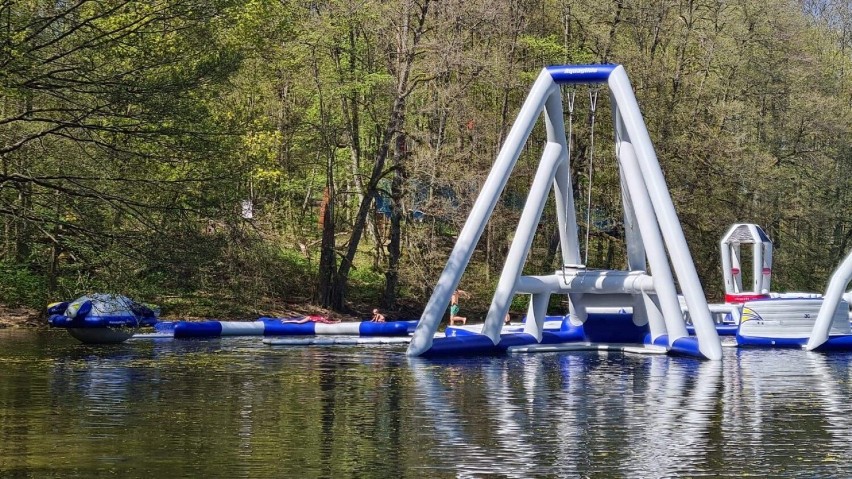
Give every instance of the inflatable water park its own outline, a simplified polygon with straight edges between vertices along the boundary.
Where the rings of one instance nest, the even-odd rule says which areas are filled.
[[[546,67],[538,76],[480,192],[420,320],[408,350],[410,356],[432,356],[450,354],[482,354],[518,351],[553,350],[555,345],[644,349],[715,360],[721,359],[721,342],[716,322],[704,294],[662,172],[625,69],[619,65],[570,65]],[[571,120],[573,97],[569,97],[569,129],[566,137],[561,86],[604,85],[609,89],[624,219],[627,260],[627,270],[589,269],[580,253],[580,241],[571,175]],[[435,337],[443,312],[460,281],[476,246],[518,159],[527,142],[539,117],[544,118],[547,134],[538,167],[484,323],[478,334]],[[843,291],[852,277],[852,254],[835,271],[824,298],[800,299],[801,318],[811,321],[806,339],[789,327],[793,317],[781,319],[742,314],[748,324],[741,338],[758,338],[770,346],[782,345],[780,339],[793,336],[809,350],[849,347],[848,305],[843,300]],[[534,276],[521,274],[550,191],[554,191],[563,268],[551,273]],[[504,334],[502,323],[514,295],[529,294],[529,305],[523,331]],[[557,331],[544,329],[548,306],[552,294],[567,295],[570,313]],[[771,312],[762,305],[748,303],[742,312]],[[771,307],[777,310],[791,307],[782,298]],[[692,327],[687,330],[683,314],[687,313]],[[728,313],[737,307],[727,306]]]
[[[771,290],[773,244],[763,229],[758,224],[733,224],[720,241],[721,259],[725,290],[725,304],[711,305],[712,310],[728,313],[717,325],[718,334],[735,336],[737,345],[759,347],[786,347],[816,349],[850,349],[850,318],[849,304],[852,300],[852,292],[844,294],[843,290],[848,282],[843,264],[836,271],[825,295],[815,292],[775,292]],[[750,254],[751,258],[750,282],[745,281],[744,275],[748,270],[743,257]],[[850,262],[851,254],[844,264]]]
[[[134,338],[202,339],[229,336],[261,336],[269,346],[312,346],[408,343],[407,355],[423,357],[564,351],[584,349],[679,355],[719,361],[722,356],[722,336],[733,336],[742,347],[792,347],[810,350],[852,350],[849,305],[852,293],[844,292],[852,279],[852,251],[834,272],[824,293],[773,293],[770,288],[772,272],[772,242],[759,226],[746,223],[733,225],[721,240],[721,260],[726,294],[724,303],[711,304],[707,301],[656,154],[624,66],[612,64],[551,66],[543,69],[533,85],[485,181],[419,320],[384,322],[334,322],[322,317],[273,318],[263,317],[255,321],[197,321],[159,322],[155,312],[119,295],[92,295],[51,306],[50,326],[67,329],[72,336],[86,343],[119,342]],[[627,266],[623,271],[587,267],[588,250],[581,254],[581,241],[572,185],[572,131],[576,87],[590,87],[591,153],[593,157],[596,99],[598,89],[608,88],[622,203]],[[440,333],[439,328],[475,249],[523,150],[541,151],[539,163],[483,324],[450,326]],[[536,275],[522,274],[550,192],[554,194],[562,267]],[[504,324],[514,296],[527,295],[528,308],[522,324]],[[552,295],[564,295],[569,307],[564,316],[547,316]],[[528,145],[531,132],[540,118],[545,122],[546,141],[539,145]],[[564,104],[568,106],[568,126],[566,135]],[[565,103],[562,88],[571,88]],[[142,327],[154,329],[152,333],[138,331]],[[750,275],[745,263],[751,257]]]

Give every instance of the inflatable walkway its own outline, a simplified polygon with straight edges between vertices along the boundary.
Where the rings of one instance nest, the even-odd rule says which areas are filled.
[[[157,325],[158,331],[173,330],[174,338],[203,338],[227,336],[302,336],[339,335],[372,337],[377,336],[407,336],[415,321],[369,322],[371,321],[327,323],[311,320],[311,317],[299,318],[275,318],[263,317],[255,321],[200,321],[196,322],[184,321],[176,322],[172,325]]]

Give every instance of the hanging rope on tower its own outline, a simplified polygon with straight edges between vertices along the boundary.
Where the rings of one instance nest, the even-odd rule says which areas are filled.
[[[568,92],[567,96],[568,118],[567,152],[567,157],[569,165],[570,165],[572,154],[573,130],[574,104],[575,104],[576,88],[572,87]],[[563,274],[562,277],[566,284],[568,284],[567,278],[566,267],[569,265],[562,264],[562,270]],[[573,211],[567,211],[566,214],[571,215],[577,214]]]
[[[568,121],[567,150],[567,156],[568,164],[571,164],[572,155],[573,133],[573,128],[574,108],[576,92],[576,87],[572,87],[568,92],[567,98],[568,114],[569,112]],[[567,212],[567,214],[577,214],[573,212]]]
[[[567,155],[570,163],[571,159],[572,147],[573,128],[574,106],[576,92],[576,88],[571,88],[568,93],[567,103],[569,116],[568,121]]]
[[[588,255],[591,224],[591,201],[592,191],[593,169],[594,145],[594,138],[596,111],[596,107],[598,96],[598,89],[594,88],[589,90],[590,106],[590,136],[589,159],[588,182],[587,208],[586,215],[586,234],[585,245],[584,264],[588,265]]]

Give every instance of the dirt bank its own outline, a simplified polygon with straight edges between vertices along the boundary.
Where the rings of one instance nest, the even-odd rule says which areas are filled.
[[[0,329],[7,328],[26,328],[47,327],[46,321],[38,311],[23,307],[10,307],[0,304]]]

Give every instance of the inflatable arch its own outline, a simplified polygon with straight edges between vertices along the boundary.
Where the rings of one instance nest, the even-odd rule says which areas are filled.
[[[725,289],[725,303],[740,303],[753,299],[768,298],[770,290],[772,257],[773,245],[767,234],[756,224],[743,223],[732,225],[720,242],[720,247]],[[744,288],[741,261],[742,256],[741,245],[752,245],[752,286],[750,290]]]
[[[541,159],[481,332],[496,346],[500,345],[503,320],[514,294],[530,294],[531,300],[524,332],[540,342],[549,297],[553,294],[566,294],[569,298],[571,322],[593,321],[587,310],[601,305],[632,308],[634,325],[646,324],[651,336],[644,340],[678,353],[717,360],[722,358],[721,345],[683,233],[647,130],[625,70],[621,65],[608,64],[553,66],[543,69],[533,86],[480,192],[421,317],[408,350],[410,356],[428,355],[433,345],[434,337],[452,293],[456,288],[537,119],[542,112],[546,124],[547,140],[542,149]],[[620,175],[629,271],[591,270],[582,264],[570,174],[570,161],[564,123],[560,85],[607,84],[611,97],[617,159]],[[550,275],[525,277],[521,273],[548,195],[552,188],[555,194],[563,268]],[[696,337],[689,337],[685,326],[672,273],[673,268],[695,327]]]

